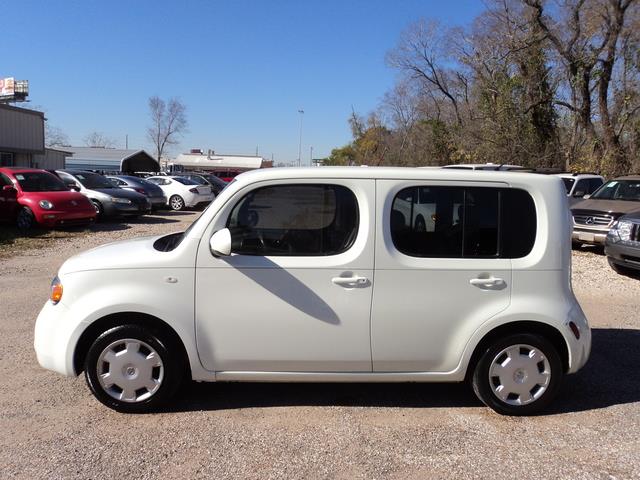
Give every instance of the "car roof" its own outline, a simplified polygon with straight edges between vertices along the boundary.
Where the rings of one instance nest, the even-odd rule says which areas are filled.
[[[603,178],[603,176],[598,174],[592,173],[573,173],[563,172],[565,173],[561,173],[553,174],[554,175],[563,178]]]
[[[245,172],[235,177],[234,181],[244,184],[257,182],[284,179],[371,179],[414,180],[494,182],[542,184],[561,181],[556,177],[526,172],[502,171],[489,171],[462,169],[424,169],[409,167],[368,167],[324,166],[322,167],[282,167],[258,169]]]
[[[102,175],[98,173],[85,170],[69,169],[56,169],[56,172],[61,172],[73,175],[80,174],[89,174]]]
[[[0,171],[2,171],[3,170],[13,174],[17,173],[38,172],[46,172],[46,170],[38,168],[9,166],[11,167],[0,167]]]
[[[625,180],[640,181],[640,175],[636,174],[632,174],[634,175],[629,175],[617,177],[612,180],[618,181],[621,180]]]

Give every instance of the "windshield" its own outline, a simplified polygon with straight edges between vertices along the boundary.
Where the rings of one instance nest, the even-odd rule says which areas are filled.
[[[173,179],[176,181],[185,185],[199,185],[199,184],[192,180],[186,178],[180,177],[174,177]]]
[[[108,189],[119,188],[114,185],[105,177],[101,175],[87,172],[80,173],[72,174],[85,188],[90,189]]]
[[[573,178],[568,178],[562,177],[562,179],[564,183],[567,195],[568,194],[569,194],[574,183],[575,183],[575,179]]]
[[[610,181],[601,186],[591,197],[597,199],[632,201],[640,201],[640,179],[638,180],[616,180]]]
[[[24,172],[15,174],[15,177],[21,188],[24,192],[40,192],[63,191],[69,190],[61,180],[54,175],[44,172]]]

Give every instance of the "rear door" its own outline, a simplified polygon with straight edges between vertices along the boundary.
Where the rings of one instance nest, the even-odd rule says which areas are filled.
[[[497,223],[509,199],[500,192],[507,185],[470,182],[455,186],[442,182],[378,180],[376,188],[380,222],[376,230],[375,282],[372,309],[372,352],[374,372],[449,372],[457,367],[467,341],[478,326],[509,306],[511,290],[511,261],[507,258],[500,258],[501,244]]]

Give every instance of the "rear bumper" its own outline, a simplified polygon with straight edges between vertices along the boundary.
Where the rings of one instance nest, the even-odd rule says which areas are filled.
[[[215,196],[212,194],[204,195],[198,194],[194,194],[189,200],[185,199],[185,204],[189,207],[193,207],[203,203],[208,203],[214,200]]]

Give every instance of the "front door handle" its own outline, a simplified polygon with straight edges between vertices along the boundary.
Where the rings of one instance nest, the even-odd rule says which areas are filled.
[[[352,276],[350,277],[336,277],[332,278],[332,282],[337,285],[348,287],[365,286],[368,284],[368,280],[366,277],[356,276]]]
[[[494,287],[502,285],[506,282],[501,278],[491,276],[487,278],[473,278],[468,282],[472,285],[482,287]]]

